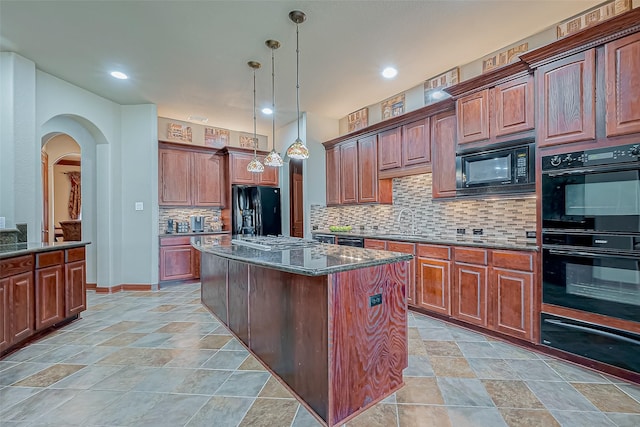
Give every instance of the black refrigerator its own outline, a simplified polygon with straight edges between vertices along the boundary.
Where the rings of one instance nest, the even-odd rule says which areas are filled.
[[[282,235],[282,228],[280,198],[280,189],[276,187],[232,185],[232,234],[257,235]]]

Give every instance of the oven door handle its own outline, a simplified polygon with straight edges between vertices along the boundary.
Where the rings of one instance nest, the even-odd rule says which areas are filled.
[[[572,251],[568,251],[552,249],[548,249],[549,253],[555,255],[565,255],[581,257],[598,258],[622,258],[637,259],[639,256],[627,255],[623,255],[615,254],[617,255],[609,254],[588,252]]]
[[[569,329],[573,329],[591,333],[625,342],[636,345],[640,346],[640,341],[630,338],[619,335],[609,332],[585,326],[571,324],[562,322],[563,321],[552,319],[545,319],[544,322],[546,323],[550,323],[556,326],[563,327]]]
[[[545,174],[551,177],[555,177],[569,175],[575,175],[591,173],[595,172],[595,170],[593,169],[576,169],[574,170],[568,170],[560,172],[545,172]]]

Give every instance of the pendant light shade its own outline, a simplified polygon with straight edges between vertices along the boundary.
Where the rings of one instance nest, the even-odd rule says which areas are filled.
[[[264,162],[265,165],[273,167],[283,167],[283,160],[275,149],[275,118],[276,114],[275,103],[275,80],[274,51],[280,47],[280,43],[275,40],[267,40],[265,43],[271,50],[272,78],[272,148],[271,152],[265,157]]]
[[[255,173],[260,173],[264,171],[264,167],[262,163],[257,159],[257,148],[258,142],[256,130],[256,70],[260,68],[261,64],[255,61],[249,61],[248,63],[249,67],[253,69],[253,125],[254,129],[253,136],[254,156],[250,163],[247,166],[247,171]]]
[[[300,113],[299,90],[299,32],[298,25],[306,20],[306,15],[300,11],[294,10],[289,13],[289,17],[296,25],[296,89],[297,111],[297,138],[291,146],[287,150],[287,154],[290,158],[297,159],[307,159],[309,156],[308,148],[305,146],[300,137]]]

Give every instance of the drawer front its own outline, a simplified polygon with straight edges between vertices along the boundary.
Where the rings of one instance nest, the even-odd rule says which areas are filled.
[[[85,260],[85,247],[80,247],[76,248],[68,249],[65,252],[65,263],[68,263],[78,261]]]
[[[417,244],[417,254],[419,257],[432,258],[446,260],[450,260],[451,256],[451,248],[447,246],[432,245],[424,244]]]
[[[455,247],[455,261],[460,262],[479,265],[487,265],[488,261],[487,250],[483,249],[463,247]]]
[[[386,250],[387,244],[388,243],[384,240],[372,239],[365,239],[364,242],[364,246],[365,248],[382,250]]]
[[[387,250],[390,251],[405,253],[411,254],[415,254],[415,244],[413,243],[389,241],[388,243],[387,241]]]
[[[515,251],[493,250],[492,265],[496,267],[513,270],[532,272],[534,267],[534,253]]]
[[[160,246],[173,246],[186,245],[190,245],[190,242],[191,236],[180,236],[178,237],[162,237],[160,240]]]
[[[36,268],[42,268],[56,265],[60,265],[64,263],[64,252],[61,250],[58,251],[46,252],[36,254]]]
[[[0,260],[0,278],[7,277],[26,272],[32,271],[34,266],[34,260],[33,255],[25,255],[22,256]]]

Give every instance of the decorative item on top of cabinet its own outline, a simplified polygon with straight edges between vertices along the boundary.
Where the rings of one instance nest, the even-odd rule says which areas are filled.
[[[590,49],[550,63],[540,67],[535,71],[539,102],[537,121],[537,147],[545,147],[568,143],[590,140],[595,141],[596,134],[595,95],[595,49]]]
[[[447,246],[432,245],[424,244],[418,244],[416,249],[417,253],[417,272],[416,276],[417,306],[425,309],[431,311],[449,316],[451,315],[450,291],[451,287],[451,248]]]
[[[407,298],[407,303],[410,305],[416,305],[416,291],[415,286],[416,276],[415,243],[394,241],[387,241],[387,251],[398,252],[414,255],[414,258],[409,263],[410,272],[409,272],[406,292]]]
[[[159,206],[224,206],[224,170],[221,159],[213,150],[198,150],[162,143],[159,149]]]
[[[431,159],[430,136],[430,119],[427,117],[378,134],[378,158],[379,178],[390,178],[430,172]]]
[[[432,198],[438,198],[453,197],[456,193],[456,131],[457,125],[455,112],[452,111],[439,114],[431,118],[432,130],[431,134],[432,140],[431,144],[432,152]]]
[[[635,133],[640,133],[640,32],[605,44],[606,119],[606,135],[610,137]]]
[[[249,150],[235,149],[227,148],[229,163],[229,175],[231,184],[242,184],[266,186],[273,186],[277,187],[279,183],[279,179],[278,175],[280,168],[270,167],[265,167],[263,172],[259,173],[251,172],[247,170],[247,166],[253,159],[253,151]],[[262,151],[258,151],[257,155],[264,157],[269,153]]]

